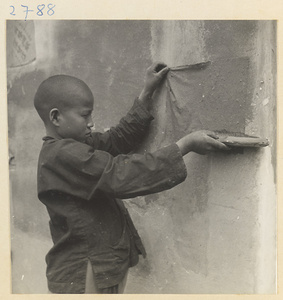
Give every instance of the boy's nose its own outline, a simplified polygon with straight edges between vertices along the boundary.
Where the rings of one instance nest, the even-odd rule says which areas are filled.
[[[87,127],[90,128],[91,128],[95,125],[94,124],[92,120],[91,118],[87,124]]]

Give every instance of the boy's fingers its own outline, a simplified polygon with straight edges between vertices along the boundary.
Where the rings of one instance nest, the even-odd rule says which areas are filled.
[[[162,77],[165,76],[166,72],[167,74],[169,70],[169,67],[165,67],[160,71],[159,71],[158,75]]]
[[[228,150],[229,150],[231,149],[224,144],[218,141],[213,137],[212,136],[211,143],[214,148],[227,151]]]
[[[215,138],[213,139],[218,139],[219,138],[217,134],[215,132],[211,131],[207,131],[206,134],[210,137]]]
[[[231,149],[224,144],[220,142],[216,141],[217,144],[215,144],[218,149],[227,151]]]
[[[157,73],[158,73],[162,70],[168,66],[164,63],[162,62],[155,62],[152,66],[153,71]]]
[[[230,148],[224,144],[220,142],[219,143],[219,149],[227,151],[231,150],[231,148]]]

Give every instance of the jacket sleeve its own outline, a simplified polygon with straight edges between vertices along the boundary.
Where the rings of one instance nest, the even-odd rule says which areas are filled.
[[[137,99],[136,99],[132,107],[125,117],[122,118],[119,123],[116,127],[112,127],[104,133],[94,132],[91,137],[86,140],[86,143],[92,147],[97,150],[102,150],[107,152],[114,156],[121,154],[125,154],[130,152],[140,144],[146,133],[153,117],[143,105],[139,103]]]
[[[81,143],[62,140],[58,143],[62,143],[58,150],[49,154],[53,157],[40,163],[40,173],[42,178],[39,178],[40,188],[39,192],[56,190],[76,196],[90,201],[96,193],[102,192],[114,197],[124,199],[159,192],[173,187],[185,180],[187,173],[183,158],[180,152],[179,147],[175,144],[162,148],[153,153],[126,155],[122,154],[115,157],[104,151],[98,150],[94,150],[88,145]]]

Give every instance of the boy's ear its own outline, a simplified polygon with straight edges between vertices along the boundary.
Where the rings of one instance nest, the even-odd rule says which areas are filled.
[[[59,126],[59,122],[60,112],[57,108],[54,108],[50,110],[49,114],[49,118],[51,122],[52,123],[54,124],[52,125]]]

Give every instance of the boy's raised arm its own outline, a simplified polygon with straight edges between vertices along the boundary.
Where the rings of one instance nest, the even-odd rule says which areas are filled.
[[[104,133],[92,133],[92,140],[88,140],[85,142],[98,150],[102,150],[108,152],[114,156],[128,153],[140,144],[147,130],[150,123],[153,118],[149,111],[151,107],[151,97],[158,86],[167,73],[169,69],[164,63],[154,63],[147,69],[144,87],[138,98],[135,101],[133,106],[126,116],[122,118],[117,126],[109,128],[111,129]]]

